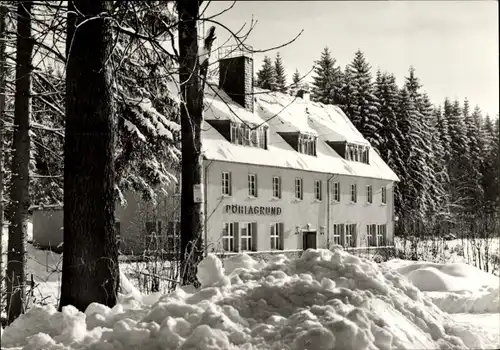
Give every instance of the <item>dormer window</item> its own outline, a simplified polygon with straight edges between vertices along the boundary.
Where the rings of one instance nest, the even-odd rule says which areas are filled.
[[[231,122],[230,129],[230,142],[234,144],[239,145],[262,148],[263,149],[267,149],[267,126],[255,126],[249,125],[242,123]]]
[[[330,141],[325,142],[333,149],[343,158],[346,160],[364,163],[369,165],[369,146],[362,145],[358,145],[346,142]]]
[[[316,147],[317,137],[312,135],[300,134],[298,136],[298,152],[309,155],[313,156],[317,156]]]

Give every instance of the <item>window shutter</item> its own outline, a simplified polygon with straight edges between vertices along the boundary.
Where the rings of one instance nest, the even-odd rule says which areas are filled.
[[[233,243],[233,247],[235,252],[239,252],[240,245],[239,243],[240,235],[239,228],[239,224],[238,222],[234,222],[233,224],[234,236]]]
[[[284,223],[279,223],[279,245],[278,249],[284,249]]]
[[[228,185],[229,183],[228,194],[230,196],[232,196],[232,176],[231,172],[228,172]]]
[[[340,243],[343,247],[345,244],[345,226],[344,224],[340,224],[339,227],[340,239]]]
[[[252,249],[253,251],[257,251],[257,224],[258,223],[255,222],[251,223],[252,233]]]

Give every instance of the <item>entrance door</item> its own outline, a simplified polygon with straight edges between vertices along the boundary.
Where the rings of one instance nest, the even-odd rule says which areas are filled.
[[[303,249],[306,250],[310,248],[312,249],[316,249],[316,235],[317,235],[316,231],[303,231]]]

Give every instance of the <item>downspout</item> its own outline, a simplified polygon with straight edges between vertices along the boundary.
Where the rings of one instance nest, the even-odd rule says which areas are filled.
[[[205,258],[208,254],[208,232],[207,234],[208,228],[208,214],[207,216],[208,206],[207,196],[208,190],[208,179],[209,169],[213,162],[212,160],[205,168],[204,171],[204,187],[203,191],[204,199],[204,232],[204,252]]]
[[[331,197],[330,199],[331,193],[331,181],[335,174],[332,174],[328,180],[327,181],[327,228],[326,232],[327,236],[326,243],[327,241],[327,249],[329,248],[330,232],[330,215]]]

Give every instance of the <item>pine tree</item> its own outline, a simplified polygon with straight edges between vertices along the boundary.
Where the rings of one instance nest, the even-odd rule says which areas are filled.
[[[68,3],[67,48],[71,47],[68,56],[66,79],[67,96],[64,159],[64,247],[61,290],[60,311],[64,306],[72,305],[82,312],[94,301],[113,308],[117,300],[119,280],[118,249],[115,233],[115,186],[114,145],[116,123],[112,100],[111,69],[108,58],[113,49],[113,40],[111,23],[97,15],[112,12],[112,1],[89,2],[85,0],[75,0]],[[97,18],[82,26],[86,18]]]
[[[329,48],[325,47],[319,60],[315,62],[313,81],[313,89],[312,94],[313,100],[326,104],[339,104],[340,100],[340,92],[342,84],[342,76],[340,67],[336,66],[336,60],[332,58]]]
[[[257,73],[257,86],[264,89],[275,91],[276,89],[276,77],[275,70],[270,58],[265,55],[261,69]]]
[[[288,89],[287,87],[285,70],[282,58],[279,52],[278,52],[275,59],[274,70],[275,74],[276,88],[275,86],[276,91],[283,92],[281,93],[286,93]]]
[[[346,97],[346,101],[349,101],[349,107],[345,111],[353,124],[371,144],[373,147],[377,148],[379,144],[378,130],[382,128],[378,114],[378,107],[379,103],[374,93],[374,87],[370,71],[370,67],[361,51],[357,51],[353,60],[346,69],[349,73],[350,80],[345,83],[351,86],[349,89],[350,95]]]

